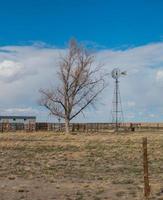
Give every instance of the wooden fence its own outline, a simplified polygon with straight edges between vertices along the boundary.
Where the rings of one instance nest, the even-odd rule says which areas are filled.
[[[70,126],[70,130],[73,132],[97,132],[101,131],[102,132],[113,131],[115,128],[115,124],[111,123],[71,123]],[[122,123],[124,124],[119,124],[119,130],[122,131],[163,131],[163,123]],[[65,127],[63,123],[36,123],[36,131],[65,131]]]
[[[8,132],[13,131],[11,132],[18,131],[24,131],[28,132],[35,131],[52,131],[57,132],[61,131],[61,132],[65,131],[65,127],[64,123],[42,123],[36,122],[38,123],[31,123],[27,124],[19,123],[0,123],[0,132]],[[113,131],[115,128],[115,124],[111,123],[71,123],[70,126],[70,130],[73,132],[102,132]],[[119,124],[119,130],[126,131],[163,131],[163,123],[122,123],[124,124]]]

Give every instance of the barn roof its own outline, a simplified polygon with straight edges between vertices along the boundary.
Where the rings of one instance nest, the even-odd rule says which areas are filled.
[[[0,119],[12,119],[10,118],[14,119],[12,118],[21,119],[36,119],[36,117],[34,116],[0,116]]]

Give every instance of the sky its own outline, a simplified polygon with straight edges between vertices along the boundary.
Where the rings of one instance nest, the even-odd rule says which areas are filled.
[[[0,115],[36,115],[38,121],[55,121],[58,119],[51,117],[46,109],[38,105],[39,95],[38,89],[53,85],[54,87],[58,84],[56,76],[58,68],[58,64],[59,55],[66,53],[68,41],[72,38],[75,38],[89,49],[93,50],[96,58],[95,63],[102,62],[107,72],[111,72],[116,67],[127,71],[127,76],[120,79],[121,97],[125,121],[151,121],[149,122],[163,121],[163,37],[163,0],[58,0],[0,0],[0,25],[1,23],[0,33]],[[84,114],[77,117],[74,121],[91,122],[107,122],[111,121],[112,99],[114,86],[112,78],[108,76],[109,82],[109,86],[101,96],[100,101],[97,105],[95,110],[92,108],[87,109]]]
[[[64,47],[68,40],[72,37],[74,37],[81,41],[96,43],[100,46],[110,48],[123,48],[133,46],[143,45],[148,43],[161,41],[163,33],[163,11],[162,13],[163,5],[163,0],[27,0],[1,0],[0,13],[0,22],[1,26],[0,35],[0,41],[1,45],[21,45],[35,41],[39,41],[60,47]]]

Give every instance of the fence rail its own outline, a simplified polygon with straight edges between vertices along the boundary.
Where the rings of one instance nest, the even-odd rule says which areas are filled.
[[[5,132],[24,131],[28,132],[35,131],[63,131],[61,132],[65,131],[65,127],[64,123],[48,123],[39,122],[35,123],[25,123],[27,124],[21,123],[0,123],[0,132]],[[111,123],[71,123],[70,126],[70,130],[73,132],[97,132],[101,131],[102,132],[109,131],[113,131],[115,127],[115,124]],[[126,131],[163,131],[163,123],[122,123],[124,124],[119,124],[119,130]]]

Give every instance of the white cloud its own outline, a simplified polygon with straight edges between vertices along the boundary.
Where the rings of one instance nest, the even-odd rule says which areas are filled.
[[[163,80],[163,70],[158,70],[156,74],[156,80],[158,81]]]
[[[9,108],[2,111],[2,112],[15,115],[16,114],[22,114],[26,113],[31,114],[29,113],[34,113],[38,114],[38,110],[31,107],[27,107],[23,108]]]
[[[23,64],[19,62],[17,62],[10,60],[5,60],[0,63],[0,80],[3,81],[7,82],[11,82],[15,80],[17,80],[21,77],[22,77],[26,69],[25,68]]]
[[[149,117],[152,118],[158,117],[156,115],[151,113],[150,115],[149,113]]]
[[[44,109],[41,111],[41,109],[37,104],[39,97],[38,89],[55,86],[58,82],[56,72],[58,68],[57,62],[61,54],[65,54],[66,50],[49,47],[44,47],[44,45],[34,45],[32,46],[8,46],[0,47],[0,110],[6,113],[24,113],[28,113],[36,115],[40,118],[44,119],[48,119],[48,112]],[[124,110],[124,114],[127,120],[131,119],[140,121],[142,120],[146,121],[156,119],[151,115],[158,115],[157,120],[163,120],[163,95],[162,91],[163,87],[163,43],[156,43],[128,49],[124,50],[115,50],[109,49],[101,50],[95,53],[96,61],[104,64],[105,66],[106,73],[110,72],[113,68],[118,67],[122,70],[126,70],[128,74],[126,77],[120,79],[120,84],[122,103]],[[102,95],[101,102],[104,104],[98,104],[96,112],[92,109],[87,110],[84,121],[109,121],[111,112],[113,91],[113,81],[110,77],[110,85]],[[83,117],[82,115],[77,118],[83,121]]]
[[[133,101],[128,101],[127,103],[128,107],[135,107],[136,103]]]
[[[8,77],[13,76],[21,71],[23,67],[21,64],[21,63],[16,62],[8,60],[4,60],[4,61],[0,63],[0,76]]]

